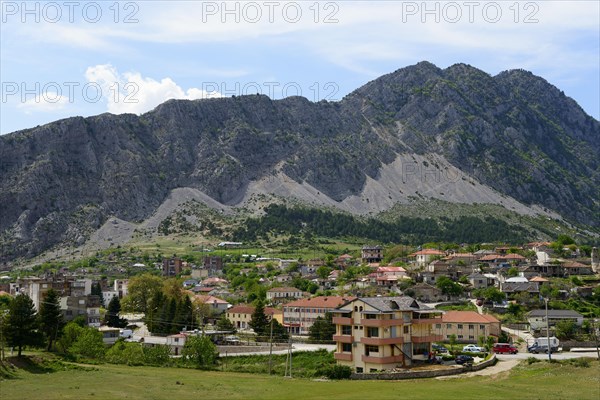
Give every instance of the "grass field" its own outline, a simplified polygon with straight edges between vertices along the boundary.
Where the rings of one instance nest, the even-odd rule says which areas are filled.
[[[0,396],[1,400],[24,399],[145,399],[278,399],[399,399],[505,399],[541,399],[598,400],[600,396],[600,364],[594,360],[587,369],[567,363],[550,364],[541,362],[530,365],[522,364],[511,371],[490,377],[457,378],[444,380],[433,379],[398,381],[320,381],[253,374],[215,372],[176,368],[131,367],[107,364],[92,366],[88,369],[71,369],[50,373],[40,369],[18,370],[12,379],[0,381]]]

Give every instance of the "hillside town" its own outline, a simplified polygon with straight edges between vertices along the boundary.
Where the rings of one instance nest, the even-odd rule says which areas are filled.
[[[530,242],[521,246],[483,245],[459,248],[365,245],[354,251],[312,259],[284,259],[243,253],[243,242],[222,242],[214,248],[223,250],[168,257],[156,260],[114,252],[70,265],[50,264],[40,265],[28,271],[5,271],[0,278],[0,297],[5,305],[18,296],[28,296],[37,312],[43,309],[50,292],[57,299],[63,323],[74,323],[99,331],[105,347],[121,341],[151,347],[162,346],[173,357],[181,356],[189,339],[200,336],[210,338],[220,352],[263,352],[274,345],[281,349],[307,342],[331,346],[337,365],[348,367],[355,374],[403,370],[434,362],[460,363],[460,357],[446,352],[460,346],[472,346],[482,362],[496,344],[509,343],[515,351],[535,352],[539,338],[555,338],[564,352],[572,348],[595,349],[598,345],[600,309],[600,271],[597,249],[578,246],[567,236],[555,242]]]

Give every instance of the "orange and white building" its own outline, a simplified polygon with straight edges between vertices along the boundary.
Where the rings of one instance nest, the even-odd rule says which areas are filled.
[[[439,258],[443,257],[447,254],[439,250],[433,249],[424,249],[411,254],[410,253],[410,257],[415,257],[417,266],[424,266],[428,264],[432,260],[435,258]]]
[[[344,304],[333,311],[333,322],[336,326],[336,333],[333,337],[337,347],[334,356],[338,364],[348,366],[358,373],[366,373],[411,366],[417,360],[426,360],[431,351],[431,343],[442,340],[442,336],[435,332],[434,326],[441,321],[442,311],[425,306],[409,296],[399,297],[377,297],[357,298]]]
[[[304,335],[308,335],[310,328],[318,317],[324,318],[327,312],[333,312],[339,306],[354,298],[335,296],[317,296],[317,297],[301,299],[288,303],[283,306],[283,323],[291,334]]]

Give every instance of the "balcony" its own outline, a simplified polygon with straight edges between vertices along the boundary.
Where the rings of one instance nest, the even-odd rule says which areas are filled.
[[[442,341],[443,339],[443,335],[431,335],[427,336],[412,336],[411,339],[413,343],[425,343]]]
[[[333,339],[335,342],[344,343],[352,343],[353,341],[353,337],[350,335],[335,335],[334,334]]]
[[[333,317],[332,319],[332,323],[335,325],[352,325],[353,323],[352,318],[348,317]]]
[[[379,345],[398,344],[402,344],[404,341],[402,337],[389,338],[369,337],[362,337],[360,341],[364,344],[367,345]]]
[[[404,321],[401,319],[361,319],[360,322],[364,327],[385,327],[396,326],[404,324]]]
[[[399,363],[403,361],[403,356],[400,355],[396,356],[392,356],[382,357],[372,356],[362,355],[361,358],[363,362],[367,363],[384,364]]]
[[[336,353],[338,352],[334,353],[334,359],[342,361],[352,361],[352,354],[350,353]]]

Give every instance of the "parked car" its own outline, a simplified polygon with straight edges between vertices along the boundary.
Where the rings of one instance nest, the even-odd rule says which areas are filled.
[[[473,357],[468,355],[458,355],[455,360],[455,363],[461,365],[459,364],[471,363],[474,361]]]
[[[481,347],[471,344],[463,347],[462,351],[465,352],[470,352],[474,353],[485,352],[485,349]]]
[[[441,345],[436,344],[432,344],[432,350],[438,353],[448,353],[448,349],[445,347]]]
[[[514,346],[510,344],[506,343],[499,343],[495,344],[492,350],[496,353],[501,354],[503,353],[516,354],[518,353],[518,349]]]
[[[533,345],[528,347],[528,351],[531,353],[537,354],[540,353],[548,353],[548,346],[544,345],[541,345],[535,344]],[[559,350],[558,349],[552,348],[551,350],[551,354]]]

